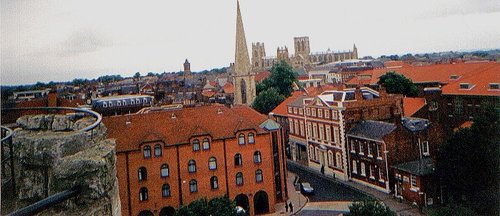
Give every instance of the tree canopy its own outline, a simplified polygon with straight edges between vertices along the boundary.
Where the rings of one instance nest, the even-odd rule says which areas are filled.
[[[214,215],[227,216],[231,216],[236,215],[236,206],[235,202],[231,200],[226,196],[222,196],[220,197],[216,197],[210,200],[206,198],[199,199],[192,202],[186,206],[181,206],[176,213],[176,216],[207,216]]]
[[[294,72],[292,67],[284,61],[280,61],[273,66],[270,71],[271,75],[260,83],[259,82],[256,86],[257,97],[253,103],[252,107],[258,111],[266,114],[273,110],[277,106],[286,98],[292,94],[293,90],[293,83],[298,81],[297,80],[298,75]]]
[[[396,216],[396,213],[392,211],[386,206],[380,202],[373,199],[364,199],[366,200],[355,202],[353,202],[349,207],[349,212],[350,210],[349,216]]]
[[[415,85],[412,81],[404,76],[393,71],[391,71],[379,77],[378,85],[379,84],[386,88],[387,92],[389,93],[402,94],[406,96],[416,96],[418,93],[417,87]]]
[[[500,173],[499,167],[500,151],[499,147],[500,143],[499,134],[500,128],[498,125],[500,113],[492,106],[487,106],[484,113],[475,117],[471,128],[461,129],[453,134],[447,141],[440,146],[437,162],[437,173],[448,195],[448,200],[473,209],[479,214],[492,215],[498,215],[499,211],[498,206],[500,206],[499,197],[499,185],[498,185]]]

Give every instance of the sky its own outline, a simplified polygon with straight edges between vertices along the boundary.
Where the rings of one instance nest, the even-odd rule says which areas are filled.
[[[136,73],[181,71],[185,58],[190,60],[192,72],[227,66],[234,61],[236,15],[236,0],[213,0],[209,1],[189,0],[130,1],[118,0],[0,0],[1,60],[0,84],[4,85],[25,84],[54,81],[69,81],[75,78],[96,78],[103,75],[119,74],[123,76],[131,76]],[[359,55],[376,57],[386,54],[396,54],[500,48],[500,1],[496,0],[379,0],[375,1],[361,0],[240,0],[241,9],[248,47],[250,52],[252,42],[264,42],[267,56],[275,56],[277,46],[287,46],[291,55],[293,51],[293,37],[309,36],[312,52],[331,50],[350,50],[356,44]]]

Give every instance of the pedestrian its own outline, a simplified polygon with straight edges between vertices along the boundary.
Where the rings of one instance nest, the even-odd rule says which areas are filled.
[[[290,212],[294,213],[293,212],[293,205],[291,201],[289,204]]]
[[[324,165],[322,165],[320,170],[321,174],[325,175],[324,174],[325,171],[324,170]]]
[[[288,204],[285,203],[285,211],[288,212]]]

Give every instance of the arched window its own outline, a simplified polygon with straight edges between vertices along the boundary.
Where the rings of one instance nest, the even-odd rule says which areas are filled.
[[[262,171],[263,170],[259,169],[255,172],[256,182],[258,183],[263,181],[263,176]]]
[[[210,149],[210,143],[208,138],[204,138],[206,139],[203,139],[203,149],[206,150]]]
[[[140,167],[138,170],[138,179],[139,181],[146,180],[147,178],[147,171],[145,167]]]
[[[196,172],[196,162],[194,160],[190,160],[188,163],[188,171],[189,173],[193,173]]]
[[[236,175],[236,185],[240,186],[243,185],[243,174],[240,172],[239,171]]]
[[[245,135],[244,134],[240,134],[238,140],[238,142],[240,145],[245,144]]]
[[[151,147],[149,145],[145,145],[147,146],[144,146],[143,151],[144,158],[150,158],[151,156]]]
[[[200,150],[200,143],[198,139],[194,139],[193,142],[193,151],[197,151]]]
[[[162,197],[169,197],[171,196],[170,189],[170,185],[168,184],[164,184],[162,187]]]
[[[158,157],[162,155],[162,148],[160,144],[156,144],[158,145],[155,145],[154,149],[154,153],[155,157]]]
[[[189,183],[190,192],[192,193],[197,192],[197,181],[193,179],[193,181],[192,179]]]
[[[217,189],[218,187],[218,178],[216,176],[212,176],[214,177],[211,177],[210,182],[211,188],[213,189]]]
[[[139,197],[140,201],[144,201],[148,200],[148,189],[144,187],[143,186],[140,190],[140,192]]]
[[[163,164],[161,167],[161,173],[160,171],[161,177],[168,177],[169,175],[169,168],[167,164]]]
[[[262,161],[261,157],[261,153],[258,151],[257,150],[254,154],[254,162],[257,163],[261,163]]]
[[[237,153],[234,157],[234,162],[235,166],[241,166],[242,164],[242,157],[240,153]]]
[[[214,170],[218,168],[217,167],[216,158],[215,157],[211,157],[210,159],[209,157],[209,168],[210,170]]]
[[[250,144],[254,144],[255,142],[254,133],[249,133],[248,136],[248,143]]]

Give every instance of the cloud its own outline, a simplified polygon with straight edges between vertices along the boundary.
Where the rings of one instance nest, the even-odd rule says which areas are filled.
[[[87,53],[95,52],[99,50],[112,45],[111,40],[107,39],[104,35],[94,30],[86,29],[81,29],[81,30],[74,32],[68,36],[66,40],[61,43],[59,52],[57,54],[60,56],[73,56],[82,54]]]

